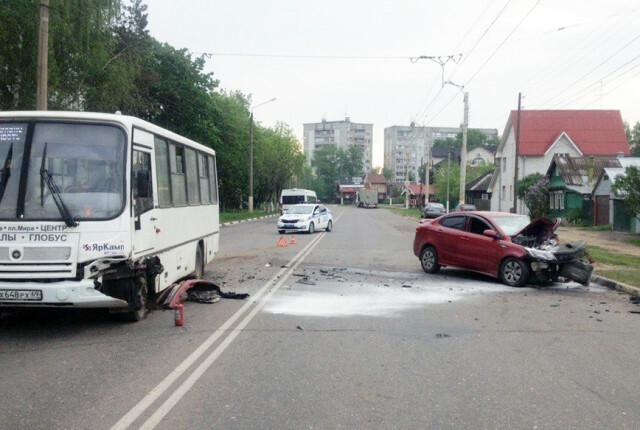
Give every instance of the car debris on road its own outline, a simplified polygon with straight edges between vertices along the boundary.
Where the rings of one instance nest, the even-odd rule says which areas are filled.
[[[200,279],[190,279],[174,284],[162,292],[156,302],[166,309],[176,309],[177,305],[185,300],[194,301],[201,303],[214,303],[218,301],[222,298],[237,299],[242,300],[250,296],[248,293],[223,292],[220,287],[212,282]]]

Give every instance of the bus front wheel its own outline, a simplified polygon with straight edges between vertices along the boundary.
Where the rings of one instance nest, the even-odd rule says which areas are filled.
[[[116,289],[128,296],[129,307],[122,312],[113,314],[121,321],[126,322],[138,322],[145,318],[146,318],[148,310],[148,289],[146,279],[142,276],[135,278],[128,278],[115,281],[117,284]],[[129,289],[133,289],[133,294],[128,294],[124,292]]]

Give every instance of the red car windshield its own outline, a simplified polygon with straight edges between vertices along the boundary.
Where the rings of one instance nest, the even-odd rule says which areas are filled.
[[[531,221],[529,216],[525,215],[520,215],[518,216],[513,215],[509,216],[494,216],[490,218],[503,232],[509,236],[511,236],[520,231],[529,225]]]

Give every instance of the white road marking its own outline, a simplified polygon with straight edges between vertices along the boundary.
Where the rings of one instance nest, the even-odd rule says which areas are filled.
[[[221,336],[257,301],[262,297],[269,288],[273,287],[264,298],[238,325],[185,381],[172,394],[140,428],[147,429],[152,429],[161,421],[219,356],[282,285],[304,259],[317,245],[326,233],[323,232],[312,240],[304,249],[295,256],[273,277],[244,305],[179,365],[162,381],[155,387],[137,404],[114,425],[110,430],[123,430],[127,428],[137,419],[161,396],[167,391],[169,387],[189,369],[211,346]]]

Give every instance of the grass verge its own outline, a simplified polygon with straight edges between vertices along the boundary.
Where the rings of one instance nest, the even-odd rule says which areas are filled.
[[[622,254],[607,250],[603,248],[595,246],[588,246],[589,253],[595,263],[596,269],[596,274],[605,278],[624,283],[633,286],[640,287],[640,257],[631,255]]]
[[[261,217],[267,215],[264,211],[258,211],[250,212],[247,210],[238,210],[236,211],[230,211],[220,212],[220,224],[222,224],[233,221],[238,221],[248,219]]]
[[[380,206],[380,207],[402,216],[413,218],[420,221],[421,214],[419,208],[410,208],[406,209],[403,207],[384,206]]]
[[[640,239],[629,239],[631,240],[627,240],[626,242],[636,246],[639,246],[640,248]]]

